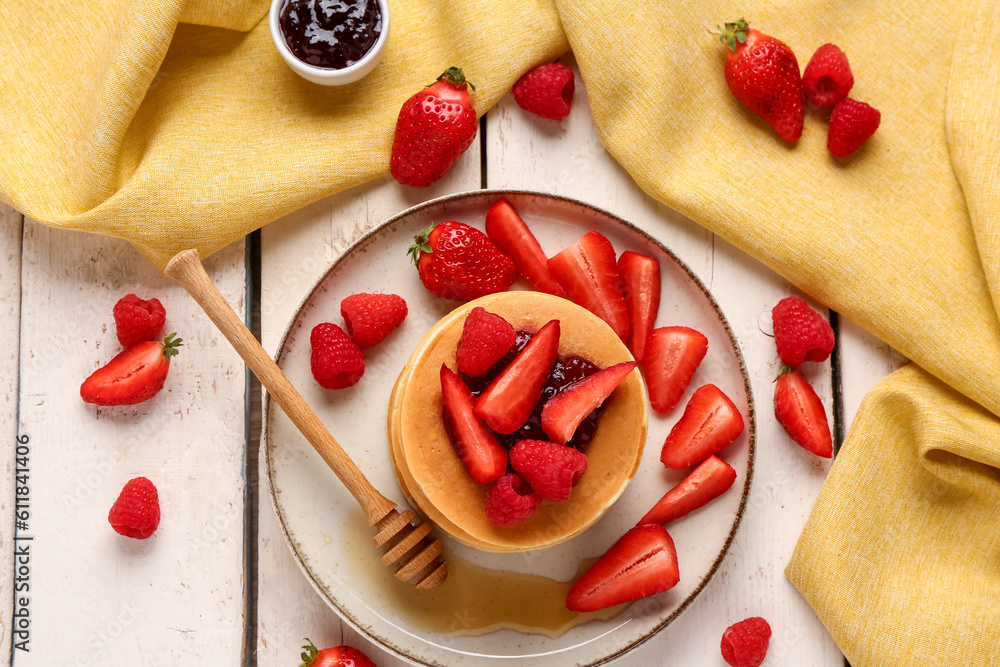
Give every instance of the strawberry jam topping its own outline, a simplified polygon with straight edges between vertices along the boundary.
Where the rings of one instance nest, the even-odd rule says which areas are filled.
[[[508,449],[521,440],[529,439],[546,441],[550,439],[541,426],[541,411],[546,402],[569,385],[599,371],[599,367],[583,357],[573,355],[565,357],[558,357],[544,387],[539,401],[525,424],[511,434],[496,434],[501,441]],[[473,394],[478,396],[489,384],[517,355],[531,339],[531,333],[518,330],[516,342],[512,349],[486,373],[478,377],[461,376]],[[582,421],[568,445],[582,450],[592,439],[596,431],[598,418],[603,406],[595,410]]]
[[[289,48],[298,59],[313,66],[329,69],[343,69],[358,62],[374,45],[382,31],[382,16],[376,0],[286,0],[280,10],[279,25]]]

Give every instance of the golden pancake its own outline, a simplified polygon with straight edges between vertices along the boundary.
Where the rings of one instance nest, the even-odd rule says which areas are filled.
[[[517,329],[533,332],[552,319],[560,320],[560,356],[580,355],[602,368],[633,359],[627,348],[607,324],[588,311],[567,300],[539,292],[517,291],[489,295],[464,304],[441,320],[423,337],[399,376],[391,394],[387,423],[393,466],[402,489],[413,506],[458,541],[486,551],[505,552],[523,551],[551,546],[575,536],[596,522],[622,493],[638,468],[646,438],[648,398],[639,369],[632,371],[605,402],[594,437],[583,449],[589,460],[588,469],[566,503],[544,501],[528,520],[512,527],[495,527],[485,515],[486,487],[475,482],[463,466],[444,423],[440,381],[441,365],[456,369],[456,353],[465,318],[477,305],[503,317]]]

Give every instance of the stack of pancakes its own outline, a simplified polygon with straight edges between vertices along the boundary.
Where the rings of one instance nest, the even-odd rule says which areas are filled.
[[[633,359],[629,350],[604,321],[566,299],[538,292],[514,291],[489,295],[462,305],[438,322],[421,340],[396,381],[389,402],[388,431],[393,464],[400,486],[412,505],[440,528],[464,544],[490,552],[517,552],[553,546],[583,532],[601,517],[620,496],[638,468],[646,438],[648,398],[639,369],[631,372],[606,401],[593,439],[583,450],[589,460],[589,468],[565,504],[545,500],[528,520],[509,528],[492,525],[485,513],[486,486],[476,483],[463,466],[444,422],[440,381],[442,363],[456,371],[456,353],[466,316],[478,305],[506,319],[516,329],[533,333],[553,318],[561,321],[560,356],[580,356],[603,368]]]

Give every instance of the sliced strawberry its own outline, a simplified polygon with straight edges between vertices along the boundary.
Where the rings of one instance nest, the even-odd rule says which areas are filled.
[[[565,296],[565,290],[551,274],[548,267],[548,260],[538,241],[515,210],[505,199],[501,199],[488,210],[485,222],[486,233],[496,246],[513,261],[519,273],[526,278],[539,290],[558,296]]]
[[[610,241],[598,232],[589,232],[572,245],[549,259],[548,264],[551,273],[565,289],[571,299],[607,322],[619,337],[624,341],[628,339],[630,325],[628,312],[622,291],[615,251]]]
[[[552,442],[563,444],[572,439],[579,424],[606,400],[628,374],[638,365],[633,361],[620,363],[601,370],[571,384],[546,402],[541,410],[541,426]]]
[[[775,394],[775,414],[778,421],[793,440],[808,451],[825,458],[831,458],[833,454],[832,436],[823,404],[811,385],[796,371],[786,367],[776,381]]]
[[[744,423],[742,416],[733,402],[716,385],[708,384],[698,388],[691,397],[680,420],[675,424],[665,441],[661,454],[661,460],[667,468],[680,469],[704,460],[729,444],[743,431]]]
[[[80,397],[86,402],[103,406],[132,405],[150,399],[161,390],[168,373],[171,357],[179,352],[178,347],[182,345],[182,340],[171,333],[163,343],[154,340],[138,343],[120,353],[104,366],[96,370],[81,384]]]
[[[475,481],[481,484],[491,483],[506,473],[507,453],[503,446],[475,413],[473,406],[474,399],[472,394],[458,375],[442,364],[441,373],[442,397],[446,420],[450,426],[458,453],[465,466]]]
[[[551,320],[537,332],[506,368],[502,370],[478,396],[475,403],[475,411],[493,430],[503,434],[512,433],[526,422],[537,404],[557,356],[560,332],[559,320]]]
[[[679,484],[668,491],[638,523],[643,524],[666,524],[704,506],[730,488],[736,480],[737,475],[735,470],[723,460],[715,456],[711,456],[700,464]]]
[[[588,467],[588,460],[585,454],[575,448],[550,442],[534,440],[522,440],[517,442],[510,452],[511,465],[541,498],[563,503],[569,499],[573,488],[580,480]]]
[[[502,317],[477,306],[466,317],[457,350],[457,365],[459,372],[469,377],[479,377],[488,371],[511,350],[516,341],[517,335],[513,327]]]
[[[666,414],[672,411],[680,400],[691,381],[693,375],[706,355],[708,347],[708,340],[702,333],[687,327],[674,326],[658,328],[652,331],[647,342],[644,367],[651,405],[659,414]]]
[[[623,287],[627,308],[630,318],[630,331],[627,344],[637,362],[643,363],[648,337],[653,328],[659,309],[661,286],[659,263],[657,259],[631,251],[624,251],[618,259],[618,269],[623,281]]]
[[[654,524],[634,527],[623,535],[602,557],[591,566],[572,587],[567,596],[566,605],[570,610],[578,612],[590,612],[669,590],[679,582],[679,572],[676,550],[673,542],[663,525]]]

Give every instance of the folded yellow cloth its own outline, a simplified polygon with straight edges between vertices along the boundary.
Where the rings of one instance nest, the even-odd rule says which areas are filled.
[[[38,222],[127,239],[161,270],[177,251],[196,246],[203,257],[273,220],[332,193],[386,175],[396,117],[403,101],[452,66],[462,67],[476,87],[472,100],[480,114],[493,105],[532,64],[554,60],[568,48],[553,4],[545,0],[396,0],[391,1],[391,35],[381,64],[364,80],[347,87],[321,87],[301,79],[280,58],[271,39],[267,17],[269,0],[88,0],[68,5],[49,0],[4,0],[0,5],[0,43],[5,45],[0,67],[0,198]]]
[[[1000,665],[1000,625],[994,604],[1000,596],[1000,334],[996,307],[1000,290],[1000,46],[990,28],[1000,24],[1000,4],[993,0],[752,3],[632,3],[620,15],[599,0],[559,0],[560,16],[581,70],[603,142],[645,191],[738,245],[814,296],[896,347],[922,368],[909,367],[885,380],[866,398],[785,573],[808,600],[855,667],[931,665]],[[745,15],[755,27],[788,43],[804,63],[822,43],[833,42],[847,52],[856,81],[850,95],[881,110],[883,123],[872,139],[853,157],[838,160],[827,153],[823,114],[808,112],[801,141],[792,147],[736,102],[721,76],[726,51],[704,29]]]
[[[866,399],[786,572],[817,612],[854,666],[1000,665],[1000,627],[988,604],[1000,597],[1000,540],[995,539],[1000,511],[1000,239],[1000,45],[991,31],[1000,21],[996,0],[736,3],[569,0],[392,0],[392,36],[383,63],[363,81],[345,88],[320,88],[297,77],[282,63],[269,40],[266,0],[88,0],[68,6],[48,0],[7,0],[0,5],[0,147],[0,197],[39,222],[128,239],[160,269],[176,251],[195,245],[205,255],[311,201],[386,174],[395,115],[403,100],[451,65],[462,66],[477,86],[473,101],[482,114],[530,67],[574,49],[604,145],[649,194],[720,234],[898,349],[917,364],[889,377]],[[838,43],[848,55],[857,81],[851,95],[882,111],[882,128],[853,158],[835,159],[826,152],[823,114],[809,111],[801,141],[789,146],[731,96],[721,75],[726,52],[705,29],[741,17],[792,46],[803,62],[824,42]]]

